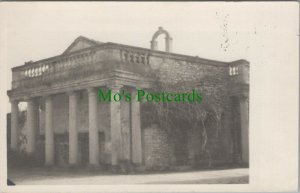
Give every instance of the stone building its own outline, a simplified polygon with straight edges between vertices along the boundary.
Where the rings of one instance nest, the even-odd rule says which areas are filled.
[[[28,62],[23,65],[12,68],[12,89],[7,92],[11,103],[10,146],[11,150],[18,151],[20,130],[18,123],[18,103],[27,102],[26,119],[26,152],[31,155],[40,154],[46,166],[59,165],[85,165],[97,166],[102,165],[117,166],[124,162],[138,166],[153,167],[163,165],[190,165],[189,159],[198,153],[201,161],[200,147],[201,141],[199,131],[187,130],[177,135],[171,141],[171,136],[156,124],[143,125],[141,119],[147,119],[140,108],[142,104],[134,100],[130,102],[98,102],[98,88],[111,89],[114,94],[122,89],[131,92],[135,97],[137,89],[151,89],[160,81],[179,83],[183,81],[205,82],[209,92],[222,90],[225,100],[227,110],[222,115],[220,136],[217,140],[208,142],[212,147],[218,145],[221,156],[215,160],[225,163],[241,163],[248,164],[249,156],[248,124],[249,110],[249,63],[244,60],[229,62],[214,61],[191,56],[172,53],[172,39],[169,33],[160,27],[151,40],[151,49],[137,47],[112,43],[105,43],[92,40],[82,36],[78,37],[62,54],[34,62]],[[166,35],[165,51],[159,51],[156,38],[160,35]]]

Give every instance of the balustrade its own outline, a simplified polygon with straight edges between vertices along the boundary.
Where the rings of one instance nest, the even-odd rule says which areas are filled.
[[[63,81],[67,79],[71,74],[73,77],[84,72],[92,73],[96,71],[102,67],[98,66],[93,66],[97,62],[95,57],[97,52],[89,50],[86,51],[69,55],[61,55],[61,56],[35,62],[31,62],[22,66],[13,69],[13,78],[12,83],[13,89],[20,88],[28,88],[32,87],[36,85],[45,84],[49,84],[54,81]],[[131,63],[144,66],[149,65],[149,60],[150,52],[146,50],[143,50],[131,48],[119,48],[120,56],[119,58],[111,58],[127,63]],[[78,73],[71,70],[81,66],[85,66],[85,68],[80,69]],[[108,49],[113,49],[115,48],[108,47]],[[64,73],[69,72],[71,73]]]
[[[121,60],[125,62],[140,64],[147,65],[149,64],[149,54],[146,52],[137,52],[129,50],[128,50],[124,49],[126,50],[121,50],[122,55],[121,56]]]
[[[94,58],[95,53],[91,52],[84,52],[86,53],[82,53],[74,55],[64,57],[64,56],[53,59],[49,61],[42,61],[29,66],[25,65],[18,69],[13,71],[13,73],[14,81],[26,79],[36,77],[43,76],[41,75],[58,72],[72,68],[74,68],[81,65],[84,65],[92,63]]]
[[[230,76],[234,76],[239,74],[239,67],[237,66],[230,66],[229,69],[229,74]]]
[[[43,76],[43,75],[52,73],[59,72],[80,66],[93,63],[95,54],[94,52],[87,52],[74,55],[58,57],[54,59],[50,59],[50,61],[43,61],[28,65],[27,64],[13,71],[13,81],[17,81],[25,79],[29,79],[35,77]],[[134,50],[130,50],[122,49],[121,52],[121,56],[120,60],[126,62],[138,64],[149,65],[149,52],[135,52]]]

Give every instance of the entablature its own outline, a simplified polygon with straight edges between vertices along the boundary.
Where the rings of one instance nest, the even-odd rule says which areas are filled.
[[[75,91],[78,90],[84,90],[88,88],[95,87],[95,88],[110,85],[122,85],[130,87],[139,88],[146,88],[144,89],[152,88],[155,80],[137,75],[137,74],[119,70],[107,70],[107,71],[92,77],[91,76],[85,79],[79,79],[72,81],[58,82],[47,85],[43,84],[37,84],[34,86],[26,89],[22,89],[18,90],[19,89],[9,90],[7,93],[11,100],[17,100],[22,101],[29,97],[29,98],[36,97],[52,95],[61,93],[65,93],[71,90]]]

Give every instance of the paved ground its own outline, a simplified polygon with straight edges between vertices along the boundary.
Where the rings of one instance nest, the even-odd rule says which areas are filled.
[[[8,176],[16,185],[20,184],[24,184],[33,185],[33,184],[44,185],[58,184],[65,185],[87,185],[91,184],[95,185],[102,184],[238,184],[244,184],[249,182],[248,168],[240,168],[236,169],[215,170],[205,171],[196,171],[180,172],[153,174],[139,174],[121,175],[105,174],[93,173],[86,171],[79,171],[70,173],[70,171],[64,171],[60,169],[48,171],[44,169],[34,169],[29,171],[19,170],[14,170],[10,171]]]

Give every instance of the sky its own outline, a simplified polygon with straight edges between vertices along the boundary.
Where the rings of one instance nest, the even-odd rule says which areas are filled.
[[[5,72],[6,90],[11,89],[11,67],[22,65],[27,61],[35,61],[61,54],[79,35],[104,42],[112,42],[149,48],[153,33],[161,26],[168,31],[173,39],[173,52],[182,54],[223,61],[232,61],[240,59],[245,59],[249,61],[252,68],[263,68],[269,64],[277,64],[286,65],[296,58],[288,56],[297,54],[299,33],[298,18],[298,4],[292,2],[288,3],[272,2],[268,3],[246,2],[235,3],[231,2],[148,2],[94,2],[90,3],[76,2],[50,2],[44,3],[38,2],[6,3],[0,3],[1,72]],[[162,49],[164,44],[164,37],[159,37],[159,48]],[[282,54],[287,54],[284,58]],[[260,74],[259,70],[256,74]]]

